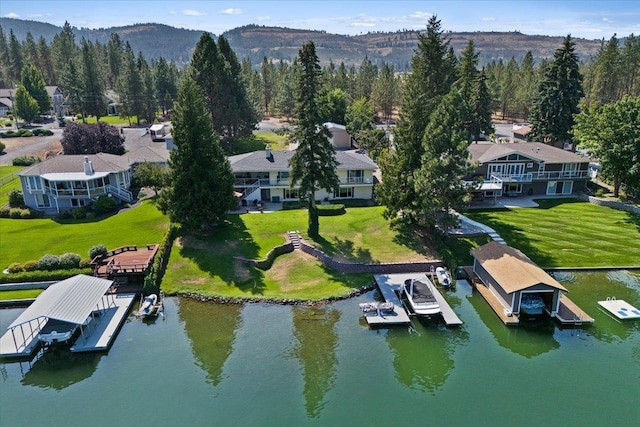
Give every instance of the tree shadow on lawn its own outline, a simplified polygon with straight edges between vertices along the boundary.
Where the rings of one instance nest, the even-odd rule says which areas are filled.
[[[329,267],[326,265],[322,264],[322,268],[325,273],[334,281],[339,282],[343,284],[348,288],[354,290],[359,289],[363,287],[371,285],[374,282],[372,273],[344,273]]]
[[[629,212],[627,212],[627,217],[625,220],[626,223],[630,224],[635,226],[638,232],[640,232],[640,214],[636,214]]]
[[[534,199],[533,201],[539,205],[536,209],[551,209],[562,205],[578,203],[589,203],[572,197],[570,198],[565,198],[543,199]]]
[[[335,237],[332,242],[329,241],[322,236],[319,236],[313,239],[313,241],[319,249],[336,260],[344,262],[353,262],[368,263],[377,262],[372,256],[369,250],[361,247],[356,247],[353,241],[349,240],[345,240]]]
[[[433,259],[439,257],[438,251],[435,246],[432,237],[431,232],[426,228],[404,222],[399,222],[392,226],[396,233],[392,241],[397,244],[408,248],[419,254],[424,256],[428,259]]]
[[[230,215],[223,226],[217,228],[205,235],[193,233],[187,233],[179,235],[180,243],[180,254],[194,263],[213,280],[219,278],[229,287],[233,286],[244,292],[261,295],[265,291],[264,273],[258,269],[247,264],[234,257],[240,257],[248,259],[258,259],[260,249],[247,229],[240,215]]]
[[[523,229],[515,226],[498,221],[483,212],[478,212],[474,214],[473,219],[492,228],[505,240],[508,245],[521,251],[539,266],[547,268],[554,267],[560,267],[555,259],[551,254],[545,253],[534,247],[531,243],[536,241],[527,236]],[[567,202],[561,202],[560,204]]]

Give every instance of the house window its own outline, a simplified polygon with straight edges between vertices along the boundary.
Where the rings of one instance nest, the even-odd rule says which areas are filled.
[[[527,163],[527,168],[529,169],[533,168],[534,164],[531,162],[529,163]]]
[[[334,198],[353,198],[354,188],[352,187],[341,187],[338,192],[334,192]]]
[[[299,197],[299,193],[297,189],[290,189],[286,188],[288,189],[284,189],[284,198],[287,199],[298,199]]]
[[[348,170],[347,173],[347,182],[350,183],[363,183],[364,175],[364,171],[362,170]]]
[[[279,171],[277,175],[277,178],[278,182],[283,181],[285,181],[289,179],[289,171]]]
[[[29,176],[28,179],[28,185],[31,191],[32,190],[42,190],[42,182],[39,176]]]
[[[518,184],[510,183],[509,184],[505,184],[504,189],[504,190],[508,195],[512,194],[521,193],[522,191],[522,184]]]
[[[71,201],[71,205],[74,207],[81,207],[85,206],[85,200],[83,199],[72,198]]]
[[[49,197],[46,195],[40,194],[36,194],[35,196],[37,208],[46,208],[51,206]]]

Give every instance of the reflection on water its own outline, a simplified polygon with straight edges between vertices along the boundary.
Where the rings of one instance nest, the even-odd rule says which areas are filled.
[[[199,365],[207,374],[207,380],[217,386],[222,380],[223,366],[232,352],[235,339],[235,333],[241,321],[241,313],[243,306],[238,304],[214,304],[201,302],[185,298],[179,300],[178,314],[184,323],[186,333],[191,343],[193,354],[197,360]]]
[[[409,388],[434,393],[443,386],[454,367],[453,355],[457,347],[468,340],[468,334],[464,327],[447,328],[439,317],[429,318],[414,317],[410,328],[393,328],[388,331],[386,339],[393,352],[394,358],[393,363],[397,379],[400,383]],[[459,299],[452,295],[447,295],[447,299],[454,310],[459,304]]]
[[[61,348],[52,348],[38,354],[33,362],[16,362],[30,366],[24,375],[21,382],[24,385],[29,385],[49,389],[61,390],[74,384],[82,381],[92,376],[102,356],[100,353],[72,353],[65,347]]]
[[[474,290],[472,294],[468,296],[468,300],[476,310],[480,318],[485,324],[500,346],[514,353],[528,358],[532,358],[559,348],[560,344],[555,339],[553,333],[556,327],[552,319],[545,317],[534,320],[523,319],[519,325],[507,326],[501,321],[493,310],[480,294]]]
[[[299,361],[303,368],[304,374],[304,389],[305,405],[307,413],[310,418],[316,418],[322,409],[322,404],[325,394],[331,389],[335,379],[337,366],[336,348],[338,344],[338,335],[336,329],[336,325],[340,318],[340,311],[326,306],[304,308],[295,306],[292,311],[294,334],[297,342],[291,352]]]

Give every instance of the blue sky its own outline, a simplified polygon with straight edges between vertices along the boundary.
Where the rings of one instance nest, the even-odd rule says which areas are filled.
[[[441,1],[383,1],[379,0],[359,1],[233,1],[103,0],[99,1],[83,0],[40,1],[18,0],[1,0],[0,16],[48,22],[60,26],[66,21],[77,27],[99,28],[153,22],[184,28],[209,31],[215,34],[246,24],[270,25],[304,29],[324,30],[328,32],[343,34],[357,34],[372,31],[394,31],[402,29],[424,29],[427,21],[435,13],[442,21],[443,29],[453,31],[519,31],[524,33],[556,36],[570,34],[574,36],[592,39],[610,38],[615,32],[620,37],[640,33],[640,1],[625,0],[615,1],[540,0],[536,1],[475,1],[463,0]]]

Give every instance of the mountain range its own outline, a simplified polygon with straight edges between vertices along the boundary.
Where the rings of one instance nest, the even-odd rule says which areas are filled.
[[[307,30],[268,26],[249,25],[236,28],[223,33],[240,60],[248,57],[254,65],[259,65],[265,56],[274,60],[294,61],[300,46],[310,40],[314,41],[321,64],[326,65],[331,61],[337,65],[344,61],[346,66],[359,66],[366,54],[373,63],[393,63],[398,71],[409,67],[420,31],[404,30],[393,32],[372,32],[353,36],[328,33],[324,31]],[[83,38],[105,44],[115,31],[124,42],[128,41],[135,52],[141,51],[148,60],[162,57],[180,64],[188,63],[194,48],[203,31],[191,30],[153,23],[94,29],[72,27],[78,43]],[[536,61],[553,56],[554,51],[562,45],[562,37],[528,35],[516,32],[446,32],[451,45],[457,54],[466,46],[469,40],[474,41],[480,65],[502,58],[506,62],[513,56],[519,63],[529,49]],[[0,25],[8,40],[9,30],[13,31],[18,40],[23,41],[29,31],[37,42],[41,35],[49,44],[62,28],[51,24],[34,21],[0,17]],[[596,54],[602,45],[602,41],[575,38],[576,52],[583,62]]]

